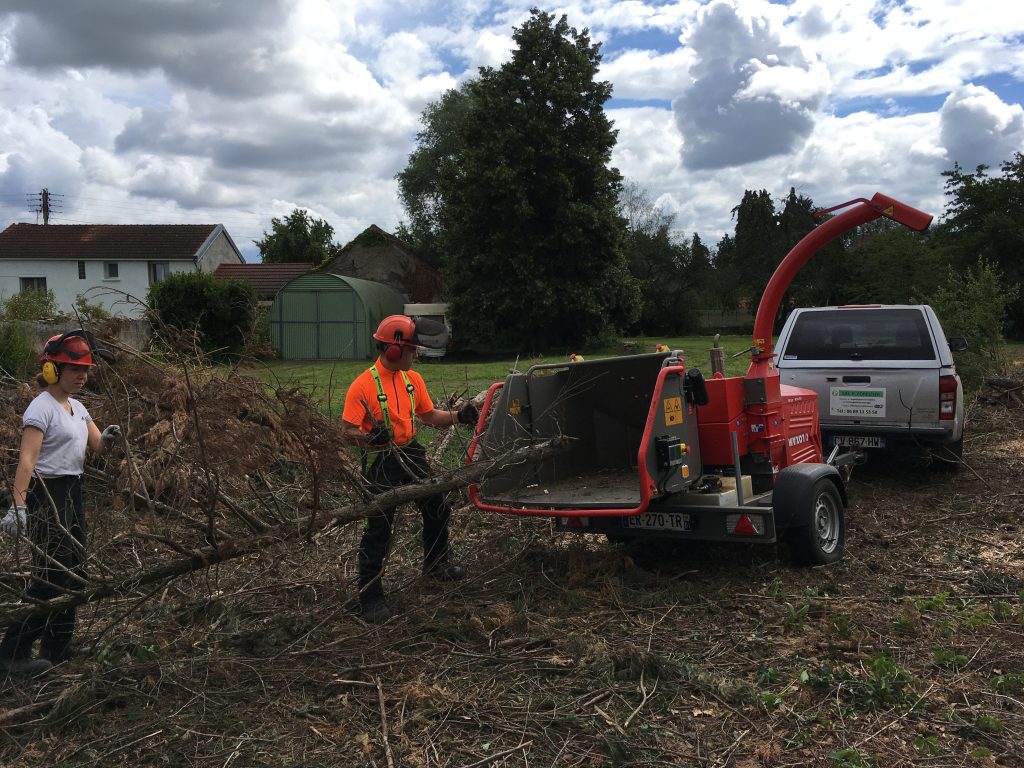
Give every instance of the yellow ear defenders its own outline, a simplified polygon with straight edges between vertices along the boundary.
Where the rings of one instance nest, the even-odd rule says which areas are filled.
[[[45,382],[49,385],[55,384],[59,381],[60,375],[59,369],[57,365],[51,361],[48,360],[43,362],[42,367],[42,376]]]

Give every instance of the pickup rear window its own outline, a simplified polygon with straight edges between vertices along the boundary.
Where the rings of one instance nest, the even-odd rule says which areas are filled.
[[[883,309],[833,310],[814,312],[805,312],[798,316],[789,341],[782,353],[785,360],[929,360],[937,357],[923,315],[918,309]]]

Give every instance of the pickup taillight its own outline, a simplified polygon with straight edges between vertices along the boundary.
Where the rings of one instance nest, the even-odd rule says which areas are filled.
[[[957,380],[955,376],[949,375],[940,376],[939,387],[939,416],[940,420],[953,420],[956,414],[957,398]]]

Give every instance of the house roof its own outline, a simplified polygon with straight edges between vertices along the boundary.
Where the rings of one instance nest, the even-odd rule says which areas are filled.
[[[101,259],[118,260],[195,260],[222,231],[234,249],[238,251],[222,225],[147,225],[44,225],[15,223],[0,232],[0,259],[79,260]]]
[[[273,299],[281,288],[292,280],[310,271],[314,265],[310,263],[284,263],[280,264],[220,264],[213,274],[216,279],[240,279],[249,281],[253,286],[259,299]]]
[[[422,259],[402,240],[372,224],[342,248],[332,257],[317,267],[319,271],[362,278],[384,283],[407,295],[409,300],[415,302],[431,302],[438,301],[443,292],[443,281],[439,273]]]

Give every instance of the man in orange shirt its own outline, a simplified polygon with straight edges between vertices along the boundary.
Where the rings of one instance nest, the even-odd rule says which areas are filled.
[[[392,315],[382,321],[374,334],[380,353],[374,364],[354,380],[347,392],[342,418],[350,441],[376,454],[364,473],[377,493],[429,477],[430,471],[424,448],[416,441],[414,416],[424,423],[437,428],[450,427],[457,423],[476,424],[479,412],[471,402],[456,411],[435,408],[422,377],[412,369],[419,348],[423,347],[419,337],[436,335],[442,330],[436,322],[423,318],[415,319],[402,315]],[[369,516],[360,544],[358,558],[359,607],[362,617],[372,623],[384,623],[392,613],[386,604],[382,580],[383,566],[390,542],[395,509],[376,510]],[[465,569],[449,561],[448,528],[450,509],[443,495],[439,494],[416,502],[423,517],[424,575],[456,581],[465,577]]]

